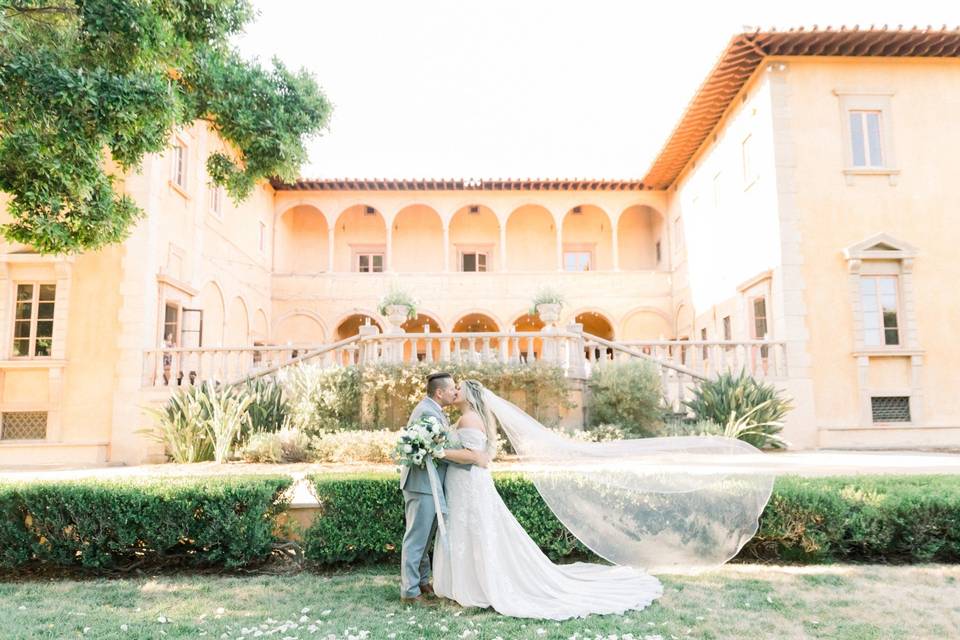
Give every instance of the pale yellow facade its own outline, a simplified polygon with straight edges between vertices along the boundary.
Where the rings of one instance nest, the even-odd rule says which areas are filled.
[[[695,341],[682,363],[711,372],[720,350],[763,339],[783,350],[785,369],[775,382],[796,400],[785,434],[794,447],[960,447],[960,349],[948,334],[960,312],[960,294],[949,284],[960,279],[953,249],[960,231],[953,213],[960,201],[951,188],[951,150],[960,143],[960,130],[948,124],[959,98],[960,60],[808,57],[767,58],[744,86],[713,133],[669,189],[617,189],[600,186],[484,188],[478,185],[414,188],[260,186],[239,206],[213,192],[206,177],[205,158],[222,143],[201,122],[171,139],[171,152],[149,157],[122,185],[147,213],[123,244],[73,257],[42,257],[23,247],[4,245],[0,265],[0,318],[6,337],[0,345],[0,464],[139,462],[161,459],[161,451],[137,432],[151,423],[143,408],[162,402],[176,382],[157,389],[158,354],[169,332],[176,348],[248,350],[273,345],[305,350],[351,337],[368,321],[387,333],[391,323],[377,312],[378,299],[394,284],[418,297],[420,318],[404,327],[409,332],[445,333],[535,331],[541,326],[527,314],[532,296],[545,284],[561,290],[567,298],[558,326],[581,326],[585,333],[647,350],[672,341]],[[28,342],[15,343],[18,290],[55,284],[50,355],[16,355],[15,348],[37,349],[37,309]],[[895,286],[894,329],[874,331],[863,288]],[[852,127],[861,125],[868,140],[880,141],[882,162],[868,168],[856,166]],[[30,425],[44,413],[45,427]]]

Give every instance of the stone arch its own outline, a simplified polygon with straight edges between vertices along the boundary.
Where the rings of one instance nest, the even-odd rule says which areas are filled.
[[[619,264],[621,270],[644,270],[662,268],[667,262],[667,248],[665,240],[665,217],[660,211],[648,205],[637,204],[622,209],[617,220],[617,225]],[[657,247],[659,242],[659,260]]]
[[[225,327],[224,346],[228,346],[232,347],[237,346],[244,347],[249,346],[250,323],[247,305],[241,296],[236,296],[230,301],[229,311],[225,318]]]
[[[377,208],[362,204],[356,204],[343,209],[337,216],[334,225],[334,271],[339,272],[357,272],[356,255],[363,253],[374,253],[382,255],[382,271],[386,271],[387,219]]]
[[[506,243],[508,248],[531,247],[544,246],[547,250],[541,251],[525,251],[515,250],[507,252],[507,269],[511,271],[557,271],[556,250],[556,228],[557,220],[550,210],[543,206],[530,204],[514,208],[508,216],[506,224]]]
[[[253,323],[251,333],[255,342],[265,342],[269,339],[270,333],[267,315],[262,308],[258,308],[254,315]]]
[[[585,307],[572,312],[569,317],[571,318],[570,322],[575,323],[581,323],[583,326],[583,331],[611,341],[616,339],[617,333],[617,327],[610,314],[591,307]]]
[[[376,313],[362,310],[356,310],[352,312],[344,315],[334,324],[334,332],[332,336],[332,341],[340,341],[358,334],[360,325],[365,324],[368,318],[371,324],[377,326],[380,333],[383,333],[385,324]]]
[[[613,270],[613,227],[610,216],[603,208],[595,205],[583,204],[571,208],[562,218],[562,240],[564,256],[564,269],[569,271],[580,270],[577,266],[582,264],[577,258],[582,255],[590,254],[590,264],[588,270]]]
[[[277,344],[308,345],[316,345],[326,342],[326,331],[322,321],[318,315],[310,310],[296,309],[281,316],[275,323],[274,340]]]
[[[650,341],[662,339],[672,339],[674,332],[674,327],[669,314],[660,309],[649,307],[639,307],[628,312],[624,317],[621,323],[621,330],[620,339],[625,340],[633,340]]]
[[[493,210],[483,205],[467,205],[455,211],[449,222],[449,251],[452,271],[463,271],[461,253],[486,253],[485,271],[496,271],[499,263],[502,249],[500,245],[500,222]],[[474,270],[481,270],[477,265],[478,259],[474,264]],[[471,211],[473,207],[477,208],[476,214]]]
[[[286,209],[277,217],[275,226],[274,261],[274,271],[278,273],[314,273],[327,271],[329,267],[329,222],[326,214],[313,204],[300,204]]]
[[[215,281],[211,280],[204,285],[200,293],[200,305],[202,310],[201,347],[218,347],[223,345],[225,309],[224,297],[222,287]]]
[[[443,271],[443,223],[440,213],[433,207],[419,203],[413,203],[400,209],[393,218],[392,243],[392,266],[394,271],[403,272],[430,272],[435,273]]]

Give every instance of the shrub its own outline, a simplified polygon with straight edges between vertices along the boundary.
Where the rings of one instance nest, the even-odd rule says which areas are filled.
[[[156,428],[137,430],[147,437],[164,445],[167,454],[175,463],[189,463],[213,460],[213,446],[206,426],[210,415],[210,404],[204,388],[198,386],[177,390],[162,409],[148,409],[157,419]]]
[[[398,436],[397,432],[384,430],[376,431],[346,431],[334,433],[326,433],[313,438],[311,443],[313,461],[330,463],[363,462],[388,464],[393,462],[390,454],[394,449]]]
[[[289,408],[289,426],[311,436],[333,431],[359,428],[361,399],[360,372],[356,367],[323,368],[319,365],[304,364],[286,368],[278,374],[278,382],[285,387]]]
[[[271,432],[280,431],[286,424],[290,409],[283,386],[273,377],[267,376],[262,376],[244,383],[243,387],[252,399],[247,411],[249,418],[249,429],[250,433]]]
[[[587,429],[576,431],[571,434],[573,438],[579,440],[587,442],[604,442],[608,441],[621,440],[627,437],[622,427],[615,424],[599,424]]]
[[[640,360],[632,360],[624,362],[613,362],[593,369],[588,384],[590,395],[588,414],[588,425],[593,426],[611,423],[620,425],[626,436],[638,437],[656,436],[662,427],[662,391],[660,377],[653,363]]]
[[[758,533],[740,552],[738,559],[753,560],[820,562],[859,560],[877,562],[960,562],[960,476],[857,477],[820,478],[780,477],[775,484],[773,494],[761,517]],[[397,475],[334,475],[311,476],[322,511],[304,535],[305,555],[310,561],[326,565],[367,561],[398,560],[404,528],[403,498]],[[495,486],[509,509],[544,552],[553,560],[597,559],[558,522],[541,498],[534,485],[519,474],[494,474]]]
[[[758,447],[783,448],[787,443],[778,435],[783,427],[783,420],[792,406],[790,400],[781,396],[780,392],[774,385],[758,381],[742,370],[739,374],[722,373],[717,378],[701,382],[693,391],[693,399],[683,401],[698,420],[707,420],[723,426],[726,434],[737,437]]]
[[[559,291],[550,287],[543,287],[534,296],[531,303],[531,307],[528,314],[532,316],[538,314],[537,306],[544,304],[556,304],[562,306],[566,305],[566,300],[563,294]]]
[[[418,364],[365,366],[362,371],[362,390],[364,406],[364,428],[398,430],[404,426],[415,405],[424,397],[427,375],[441,369],[453,375],[456,380],[475,379],[499,395],[512,401],[542,423],[551,426],[559,423],[561,410],[572,407],[567,392],[568,382],[561,367],[544,363],[525,365],[494,363],[451,363],[433,364],[422,362]],[[458,417],[453,413],[452,420]]]
[[[241,567],[265,560],[272,554],[276,518],[288,505],[283,493],[293,481],[287,477],[258,476],[202,479],[194,478],[166,478],[161,481],[101,481],[10,483],[0,484],[0,568],[13,569],[40,566],[102,570],[125,570],[136,566]]]
[[[284,429],[271,433],[254,433],[242,451],[242,457],[249,462],[286,463],[303,462],[311,459],[312,455],[310,437],[295,429]]]

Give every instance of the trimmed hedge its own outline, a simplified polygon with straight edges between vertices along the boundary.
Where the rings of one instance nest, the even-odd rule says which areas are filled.
[[[793,561],[814,563],[837,561],[908,562],[960,562],[960,476],[864,476],[813,478],[778,477],[772,497],[762,516],[759,531],[737,557],[743,560]],[[304,534],[305,557],[320,565],[398,560],[404,528],[403,500],[397,475],[311,475],[322,512]],[[531,483],[518,474],[506,473],[493,476],[499,493],[524,528],[552,560],[597,559],[556,520]]]
[[[82,568],[98,571],[122,570],[141,565],[237,568],[267,559],[271,555],[277,516],[288,507],[281,494],[293,481],[283,476],[252,476],[248,477],[184,478],[129,482],[100,481],[0,483],[0,568],[21,570],[36,567]]]

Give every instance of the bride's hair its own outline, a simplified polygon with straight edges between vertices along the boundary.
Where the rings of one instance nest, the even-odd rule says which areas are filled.
[[[486,390],[480,382],[470,379],[462,382],[461,388],[472,409],[476,411],[481,417],[487,439],[487,446],[486,451],[491,460],[495,457],[497,450],[497,421],[484,399],[484,394]]]

